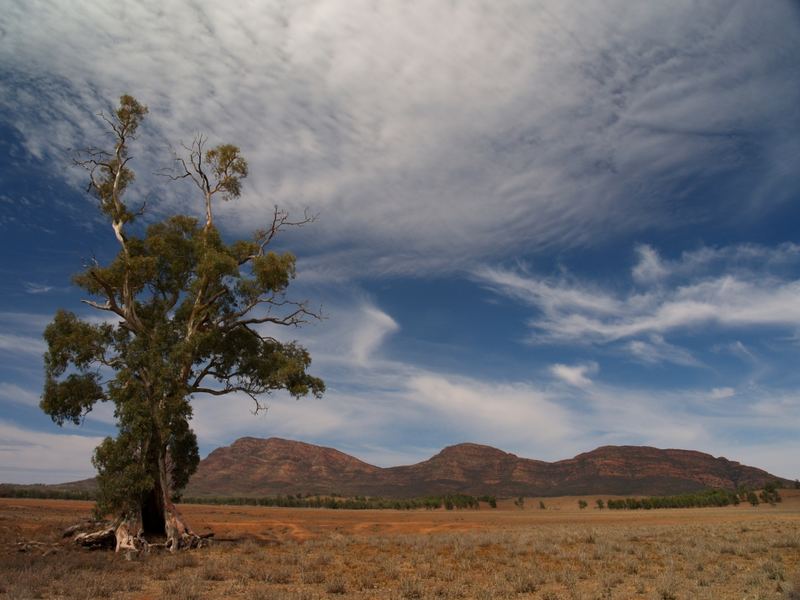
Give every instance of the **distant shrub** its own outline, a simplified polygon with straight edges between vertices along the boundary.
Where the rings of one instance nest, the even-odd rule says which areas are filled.
[[[624,509],[633,510],[643,509],[647,510],[664,508],[720,507],[738,504],[739,500],[737,493],[726,490],[709,490],[702,492],[669,496],[659,496],[640,498],[610,499],[605,503],[609,509],[616,510]],[[755,498],[755,493],[751,492],[746,496],[750,499],[750,494]]]
[[[491,508],[497,508],[497,504],[496,497],[492,495],[485,495],[477,498],[478,500],[479,501],[488,503]]]
[[[578,505],[581,510],[585,509],[588,505],[586,501],[582,499],[578,500]]]
[[[601,510],[605,508],[605,505],[603,500],[602,499],[598,499],[597,498],[596,503],[597,508]]]
[[[760,500],[765,503],[768,503],[773,506],[777,503],[781,502],[781,497],[779,493],[780,482],[776,481],[765,484],[764,488],[759,495]]]

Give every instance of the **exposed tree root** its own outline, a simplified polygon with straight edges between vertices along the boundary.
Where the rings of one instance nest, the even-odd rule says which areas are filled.
[[[171,552],[208,546],[214,534],[198,535],[191,531],[175,508],[172,505],[165,515],[165,523],[166,541],[148,542],[140,520],[122,518],[115,521],[88,521],[74,525],[63,531],[63,538],[71,538],[75,544],[90,549],[113,549],[118,553],[122,552],[129,556],[148,554],[151,550],[164,549]]]

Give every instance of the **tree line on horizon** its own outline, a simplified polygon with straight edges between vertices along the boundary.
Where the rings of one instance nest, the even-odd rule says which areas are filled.
[[[482,502],[492,508],[497,508],[497,498],[493,495],[472,496],[464,494],[435,495],[401,499],[396,498],[357,496],[345,497],[337,494],[319,495],[288,494],[284,495],[253,497],[229,496],[188,497],[178,500],[184,504],[224,505],[237,505],[296,508],[319,508],[353,510],[378,509],[410,510],[421,509],[433,510],[438,509],[452,510],[479,509]],[[647,510],[665,508],[693,508],[734,506],[746,502],[754,506],[764,503],[773,506],[782,501],[777,481],[765,485],[761,491],[741,487],[735,491],[715,489],[685,494],[636,498],[632,497],[619,499],[596,500],[596,508],[615,510]],[[0,485],[0,498],[20,498],[94,501],[98,498],[94,490],[76,490],[54,489],[37,485]],[[514,500],[514,505],[522,509],[525,500],[521,497]],[[579,508],[584,509],[587,505],[584,500],[579,500]],[[539,507],[544,509],[544,503],[540,501]]]
[[[655,496],[639,498],[610,499],[606,501],[607,508],[613,510],[647,510],[665,508],[687,508],[735,506],[743,502],[747,502],[756,507],[761,503],[769,504],[773,506],[782,501],[779,491],[779,482],[770,482],[758,493],[754,490],[742,487],[734,491],[718,489],[707,490],[699,492],[667,496]],[[600,499],[597,507],[602,508]]]
[[[437,495],[402,499],[358,496],[350,497],[342,497],[335,494],[327,495],[304,496],[300,494],[292,495],[284,495],[257,497],[187,497],[182,499],[181,503],[192,504],[223,505],[242,505],[276,507],[344,509],[349,510],[382,509],[408,510],[421,509],[432,510],[436,509],[455,510],[469,509],[478,510],[482,501],[492,508],[498,507],[496,497],[491,495],[475,496],[464,494]]]

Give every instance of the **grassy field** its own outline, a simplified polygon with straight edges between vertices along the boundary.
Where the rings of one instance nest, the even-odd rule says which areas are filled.
[[[216,543],[210,548],[172,555],[156,554],[130,561],[108,552],[86,551],[59,544],[58,532],[90,514],[91,502],[0,498],[0,598],[73,598],[180,599],[221,598],[284,599],[344,598],[407,599],[493,598],[586,599],[800,599],[800,491],[786,490],[778,506],[619,511],[597,510],[594,497],[585,497],[589,507],[578,509],[578,498],[527,498],[523,509],[502,501],[497,510],[461,511],[351,511],[186,505],[181,509],[198,532],[214,531]],[[33,540],[40,542],[21,553],[19,542]]]

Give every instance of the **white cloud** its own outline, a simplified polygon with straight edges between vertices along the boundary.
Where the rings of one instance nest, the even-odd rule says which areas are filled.
[[[564,364],[554,364],[550,366],[550,371],[552,375],[573,386],[581,388],[587,388],[591,386],[593,382],[588,376],[598,372],[598,365],[594,361],[586,364],[569,366]]]
[[[64,149],[102,139],[94,112],[123,92],[132,92],[151,106],[151,117],[141,136],[154,152],[133,151],[142,196],[153,182],[148,175],[168,160],[165,139],[175,144],[202,129],[214,140],[238,142],[254,168],[244,198],[220,209],[227,226],[247,230],[266,216],[275,202],[293,209],[310,205],[322,220],[301,234],[306,251],[328,257],[332,248],[364,257],[362,262],[325,263],[346,274],[460,269],[479,259],[506,256],[516,250],[592,243],[598,236],[741,212],[746,201],[732,195],[717,208],[681,204],[682,181],[706,178],[711,171],[737,176],[745,152],[767,166],[758,174],[755,207],[788,199],[795,175],[788,157],[796,155],[796,133],[783,119],[800,101],[794,66],[787,58],[798,50],[797,21],[790,3],[779,3],[766,12],[750,2],[651,2],[632,11],[629,1],[585,2],[576,7],[554,1],[490,3],[469,0],[453,5],[432,0],[412,3],[328,0],[289,3],[273,1],[225,6],[185,1],[101,7],[88,3],[30,0],[5,10],[0,64],[7,76],[0,102],[31,153],[62,162]],[[167,191],[164,212],[201,206]]]
[[[538,278],[524,270],[516,271],[487,267],[481,267],[474,272],[477,279],[487,284],[490,288],[523,302],[539,307],[546,314],[553,314],[563,311],[581,312],[593,315],[617,315],[624,311],[625,307],[624,303],[598,288],[589,284],[578,282],[567,276],[554,280]]]
[[[6,421],[0,421],[0,477],[0,481],[16,483],[58,483],[91,477],[95,473],[90,461],[94,449],[103,439],[99,437],[64,434],[54,434],[31,430]]]
[[[650,335],[651,344],[643,342],[629,346],[629,350],[644,358],[654,352],[653,346],[661,346],[662,351],[668,350],[659,341],[666,332],[712,327],[733,328],[753,327],[794,328],[800,326],[800,281],[790,276],[779,276],[758,269],[746,270],[739,264],[729,272],[697,275],[693,269],[686,269],[687,275],[669,285],[650,286],[643,291],[638,289],[623,293],[605,291],[588,282],[576,281],[574,277],[563,276],[555,280],[547,280],[525,272],[485,267],[476,271],[476,277],[498,292],[519,300],[537,309],[538,315],[529,322],[536,340],[546,341],[607,343]],[[673,352],[673,358],[681,359]]]
[[[772,275],[784,273],[786,269],[795,269],[800,263],[800,245],[788,242],[773,246],[766,246],[748,243],[721,247],[713,247],[703,246],[694,250],[684,252],[675,260],[658,259],[664,274],[677,277],[698,277],[715,273],[724,270],[733,273],[742,272],[748,274],[755,272]]]
[[[403,395],[407,401],[415,403],[421,423],[427,423],[427,427],[441,432],[450,439],[482,443],[533,456],[558,456],[559,449],[576,434],[569,412],[559,405],[558,399],[532,384],[519,382],[511,383],[493,382],[422,372],[411,378]]]
[[[627,351],[639,361],[644,363],[656,365],[670,363],[684,366],[701,367],[704,365],[698,360],[687,350],[666,342],[662,336],[654,334],[649,337],[647,341],[641,340],[632,340],[626,344]]]
[[[710,437],[711,428],[707,422],[696,414],[696,394],[689,390],[661,392],[628,386],[624,387],[605,385],[595,387],[588,392],[592,410],[582,411],[574,416],[578,427],[583,434],[581,441],[589,447],[604,444],[629,444],[692,449],[700,449]]]
[[[709,395],[711,399],[715,400],[719,400],[729,398],[736,394],[736,389],[729,387],[719,387],[712,389]]]
[[[47,349],[45,342],[40,338],[30,336],[13,334],[0,332],[0,352],[15,354],[34,355],[40,357],[44,354]]]
[[[30,406],[38,406],[40,399],[38,394],[13,383],[0,382],[0,399],[6,400],[11,402],[23,404]]]
[[[635,281],[646,284],[656,282],[666,275],[668,271],[663,264],[657,251],[650,246],[646,245],[640,245],[636,249],[639,259],[632,272],[633,277]]]
[[[717,456],[722,456],[764,469],[771,473],[791,480],[800,478],[800,471],[796,457],[800,455],[800,444],[795,439],[778,443],[749,443],[745,442],[717,444],[707,450]]]
[[[17,311],[0,311],[0,323],[3,323],[3,328],[9,330],[11,329],[18,330],[34,331],[38,333],[42,332],[45,328],[52,320],[52,315],[48,314],[19,312]]]
[[[360,308],[361,321],[353,331],[352,344],[352,355],[358,364],[367,365],[375,356],[380,346],[386,337],[399,329],[398,324],[387,314],[374,306],[367,305]]]
[[[49,285],[39,284],[31,282],[25,282],[24,286],[26,293],[35,295],[40,294],[44,294],[48,293],[54,289],[54,287]]]
[[[760,362],[758,358],[744,343],[739,340],[716,348],[715,349],[728,352],[748,362],[754,363],[758,363]]]

